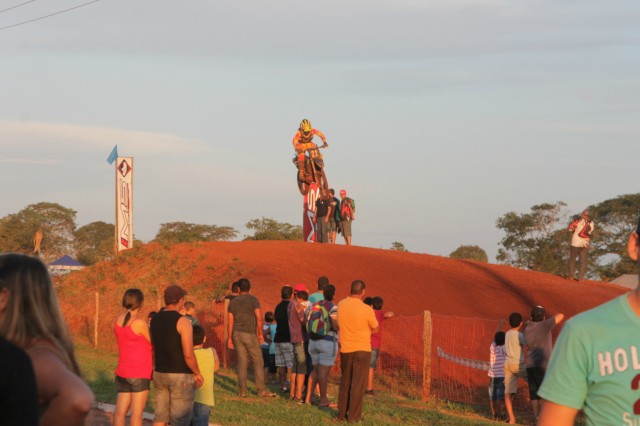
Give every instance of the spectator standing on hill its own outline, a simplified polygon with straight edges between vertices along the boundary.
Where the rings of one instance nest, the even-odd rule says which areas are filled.
[[[60,310],[57,298],[46,267],[39,259],[21,254],[7,253],[0,255],[0,336],[26,352],[30,359],[35,377],[38,395],[38,405],[39,421],[41,425],[83,425],[94,399],[92,391],[81,378],[79,368],[75,358],[73,342]],[[30,380],[27,373],[24,378],[25,384]]]
[[[314,213],[313,221],[316,226],[316,242],[323,243],[327,243],[328,241],[329,213],[331,200],[329,194],[325,192],[316,202],[316,209]]]
[[[568,267],[569,279],[575,279],[575,262],[576,256],[579,256],[579,274],[577,280],[579,281],[583,280],[586,272],[587,258],[587,254],[590,244],[590,238],[594,228],[594,224],[592,220],[590,220],[588,211],[584,210],[579,218],[576,218],[569,226],[569,231],[573,231],[571,242],[569,262]]]
[[[327,407],[332,406],[327,397],[328,379],[330,371],[334,364],[337,356],[337,332],[338,328],[337,319],[337,306],[332,302],[335,294],[335,287],[328,283],[324,288],[323,292],[324,298],[318,301],[313,304],[310,310],[307,330],[310,338],[309,343],[309,352],[312,362],[313,367],[310,376],[307,388],[306,403],[311,405],[311,400],[316,384],[319,386],[320,399],[318,402],[318,407]]]
[[[288,307],[289,330],[294,353],[293,362],[290,378],[290,398],[299,403],[303,403],[303,389],[308,371],[307,366],[307,357],[305,347],[305,339],[304,326],[305,312],[308,301],[308,293],[304,284],[299,284],[294,287],[294,299]]]
[[[388,311],[383,312],[382,309],[384,302],[382,298],[377,296],[372,299],[372,305],[376,319],[378,322],[378,329],[371,334],[371,358],[366,395],[374,395],[375,392],[373,387],[375,370],[377,367],[378,360],[381,347],[383,322],[387,319],[394,317],[394,312]]]
[[[338,303],[338,317],[341,369],[342,374],[339,387],[338,410],[338,419],[356,423],[362,419],[363,402],[367,384],[368,373],[371,357],[371,333],[376,331],[378,324],[373,309],[369,306],[365,305],[362,300],[365,294],[365,283],[360,280],[356,280],[351,283],[350,295]]]
[[[203,377],[203,385],[196,390],[193,405],[193,412],[191,426],[209,426],[209,419],[212,408],[215,404],[214,393],[214,374],[219,368],[219,359],[214,347],[204,348],[203,345],[206,341],[206,336],[204,328],[199,325],[193,325],[193,336],[194,352],[196,356],[197,362]]]
[[[0,336],[0,412],[2,416],[2,424],[10,425],[33,426],[39,426],[37,399],[37,391],[35,378],[31,362],[28,356],[24,351]]]
[[[341,201],[340,204],[340,223],[343,236],[344,236],[346,245],[349,246],[351,245],[352,230],[351,222],[355,219],[355,201],[347,196],[346,190],[342,189],[340,192]]]
[[[587,425],[637,425],[640,414],[638,407],[638,331],[640,327],[640,285],[633,290],[597,307],[569,319],[563,328],[556,342],[543,383],[538,393],[543,400],[538,426],[563,426],[574,425],[577,412],[583,409]],[[630,258],[635,261],[639,260],[640,248],[639,241],[640,223],[629,239],[628,250]]]
[[[507,412],[509,416],[509,423],[515,425],[516,421],[513,408],[512,396],[517,393],[519,377],[524,376],[524,354],[522,348],[525,343],[524,335],[520,331],[522,324],[522,314],[515,312],[509,315],[509,324],[511,329],[506,332],[505,339],[505,404]]]
[[[145,297],[140,289],[127,289],[123,296],[122,305],[127,311],[116,318],[114,325],[114,332],[116,336],[118,347],[118,363],[115,373],[115,377],[117,393],[117,398],[113,421],[113,426],[124,426],[126,422],[126,414],[131,410],[130,426],[142,426],[144,409],[146,404],[149,392],[153,366],[152,359],[152,350],[149,326],[145,320],[138,316]]]
[[[275,345],[275,362],[278,369],[278,374],[280,382],[281,391],[284,393],[290,391],[286,384],[288,370],[292,370],[294,355],[293,347],[291,340],[289,325],[289,310],[288,310],[293,292],[293,287],[284,285],[281,289],[281,302],[274,308],[274,316],[276,323],[276,331],[274,339]]]
[[[155,368],[153,374],[153,380],[155,388],[155,415],[154,426],[167,425],[169,422],[172,426],[181,425],[188,426],[191,421],[195,389],[203,385],[203,378],[199,369],[193,346],[193,328],[190,321],[179,312],[184,303],[186,291],[178,285],[169,285],[164,292],[165,309],[155,315],[150,326],[151,341],[154,348],[154,354]]]
[[[547,319],[544,307],[538,305],[531,309],[531,321],[527,325],[524,332],[527,349],[526,365],[526,369],[529,387],[530,399],[534,416],[537,420],[540,410],[540,398],[538,395],[538,391],[543,380],[552,349],[552,329],[563,320],[564,315],[559,313]]]
[[[489,397],[491,412],[494,420],[504,420],[504,410],[505,388],[504,384],[505,372],[505,352],[504,348],[505,340],[505,333],[501,331],[495,332],[494,340],[490,347],[490,366],[488,374],[490,378],[489,391]]]
[[[326,276],[322,276],[318,278],[318,284],[317,282],[318,287],[318,291],[309,295],[309,302],[312,304],[316,303],[317,301],[324,300],[324,292],[323,292],[326,285],[329,285],[329,280]]]
[[[248,279],[243,278],[238,281],[239,295],[230,302],[228,310],[228,329],[229,337],[228,344],[230,349],[236,349],[238,358],[237,363],[237,368],[239,395],[243,398],[247,396],[247,371],[249,358],[251,357],[257,390],[260,397],[271,397],[275,395],[268,391],[265,384],[261,347],[263,341],[262,322],[262,315],[258,299],[249,293],[251,285]]]
[[[328,228],[328,239],[330,244],[335,244],[340,218],[339,205],[340,207],[340,200],[335,197],[335,193],[334,189],[329,189],[330,197],[330,204]]]

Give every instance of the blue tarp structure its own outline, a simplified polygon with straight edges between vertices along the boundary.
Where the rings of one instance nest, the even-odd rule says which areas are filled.
[[[66,255],[51,263],[50,262],[50,266],[75,267],[82,267],[82,265],[77,261],[68,255]]]
[[[66,255],[49,264],[49,270],[52,275],[63,275],[76,270],[81,270],[84,266],[74,259],[68,255]]]

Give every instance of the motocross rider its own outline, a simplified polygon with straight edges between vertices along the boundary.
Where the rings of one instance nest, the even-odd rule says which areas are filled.
[[[300,124],[299,129],[293,137],[293,145],[297,155],[299,175],[300,180],[304,179],[304,170],[305,152],[311,148],[315,148],[317,146],[312,141],[315,135],[316,135],[322,139],[323,143],[322,147],[325,148],[329,146],[323,133],[316,129],[312,128],[310,121],[307,119],[303,119]],[[318,150],[313,150],[308,152],[311,158],[322,158],[322,156]]]

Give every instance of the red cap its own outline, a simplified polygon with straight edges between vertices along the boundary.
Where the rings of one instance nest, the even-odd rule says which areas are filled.
[[[346,190],[342,189],[340,192],[340,195],[346,195]]]
[[[294,291],[298,292],[303,291],[307,292],[307,289],[305,284],[298,284],[294,286]]]

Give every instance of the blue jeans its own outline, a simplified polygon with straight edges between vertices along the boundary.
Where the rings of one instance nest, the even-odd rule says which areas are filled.
[[[173,373],[162,373],[153,371],[153,379],[155,390],[155,421],[169,423],[173,426],[189,426],[191,421],[195,390],[194,378],[193,374]]]
[[[193,408],[193,413],[191,422],[191,426],[209,426],[209,418],[212,407],[208,405],[202,404],[194,401]]]

